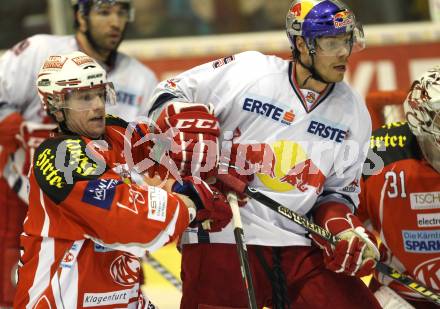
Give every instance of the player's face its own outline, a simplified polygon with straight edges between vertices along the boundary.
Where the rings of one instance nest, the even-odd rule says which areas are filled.
[[[69,130],[75,133],[91,138],[98,138],[104,134],[105,128],[105,89],[99,88],[101,89],[95,89],[75,92],[69,95],[67,99],[67,108],[65,108],[66,124]]]
[[[341,35],[329,37],[324,37],[316,39],[316,44],[315,67],[319,74],[328,82],[339,82],[343,80],[347,68],[347,64],[351,51],[351,34],[341,34]]]
[[[129,18],[129,10],[127,5],[119,3],[113,4],[104,3],[98,5],[94,4],[91,9],[89,15],[89,31],[94,41],[98,48],[109,51],[116,50],[123,38],[124,31]]]

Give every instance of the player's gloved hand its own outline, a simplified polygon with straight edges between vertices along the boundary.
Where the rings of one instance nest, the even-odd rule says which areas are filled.
[[[219,180],[215,179],[215,182],[211,185],[218,189],[221,193],[227,196],[228,192],[232,191],[236,193],[239,207],[242,207],[246,205],[249,199],[245,194],[236,191]],[[247,185],[253,179],[253,175],[241,175],[239,168],[238,171],[235,167],[224,165],[220,165],[216,173],[228,174],[238,179]]]
[[[214,115],[214,110],[212,105],[208,105],[197,103],[172,102],[167,104],[158,117],[156,121],[156,126],[168,142],[167,149],[163,149],[159,155],[155,160],[170,170],[173,166],[178,171],[171,171],[172,175],[176,176],[176,172],[182,176],[195,175],[205,178],[214,173],[214,168],[217,166],[219,153],[218,140],[220,133],[219,124],[217,119]],[[157,141],[165,145],[164,141]],[[154,157],[158,155],[153,153]]]
[[[172,187],[172,191],[176,193],[188,196],[194,203],[197,209],[195,218],[193,221],[192,226],[199,224],[201,224],[204,229],[213,232],[219,232],[229,223],[232,217],[232,212],[226,197],[214,187],[210,186],[199,178],[190,176],[188,176],[183,178],[183,183],[175,182]],[[207,225],[206,222],[210,222]]]
[[[235,165],[235,170],[241,174],[246,174],[252,176],[257,173],[265,174],[273,178],[275,177],[275,155],[272,150],[269,144],[263,143],[254,143],[252,144],[232,144],[231,151],[231,165]]]
[[[260,173],[275,177],[274,171],[275,165],[275,156],[269,144],[263,143],[250,144],[240,143],[237,140],[241,134],[238,128],[228,136],[225,131],[224,140],[222,144],[222,151],[220,157],[219,167],[216,174],[228,174],[247,184],[252,181],[256,173]],[[217,181],[214,184],[221,192],[227,195],[228,191],[235,191],[234,188],[230,188],[221,182]],[[240,207],[246,205],[248,198],[245,194],[236,192],[238,201]]]
[[[311,237],[318,246],[324,250],[324,261],[327,268],[338,273],[344,273],[351,276],[362,277],[371,274],[379,257],[379,253],[375,237],[363,227],[359,219],[349,211],[348,207],[342,204],[331,202],[319,206],[314,213],[315,222],[329,231],[334,235],[341,239],[335,246],[331,245],[319,236],[311,235]]]

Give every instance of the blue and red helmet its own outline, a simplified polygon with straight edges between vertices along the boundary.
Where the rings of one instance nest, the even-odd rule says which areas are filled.
[[[302,36],[305,40],[310,51],[313,53],[315,49],[315,40],[320,37],[329,36],[336,36],[342,34],[348,33],[352,34],[352,51],[359,51],[365,47],[365,40],[362,26],[357,22],[354,14],[347,5],[338,0],[293,0],[286,17],[286,30],[293,50],[296,50],[295,41],[295,36]]]

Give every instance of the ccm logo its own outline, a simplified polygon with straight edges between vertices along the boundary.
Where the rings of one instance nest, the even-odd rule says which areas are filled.
[[[178,119],[176,123],[176,127],[182,129],[194,128],[207,129],[212,129],[217,128],[217,121],[213,119]]]

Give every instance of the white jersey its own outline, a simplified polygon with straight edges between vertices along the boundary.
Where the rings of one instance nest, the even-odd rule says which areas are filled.
[[[68,53],[80,49],[75,36],[35,35],[19,43],[3,55],[0,59],[0,120],[11,113],[17,111],[21,113],[25,121],[41,122],[45,115],[37,94],[36,81],[38,72],[45,59],[50,55]],[[147,103],[157,82],[155,74],[149,69],[133,58],[118,52],[114,65],[108,72],[108,80],[113,82],[117,95],[117,105],[106,108],[106,112],[120,117],[127,121],[132,121],[139,115],[145,116],[147,111]]]
[[[313,207],[328,201],[344,203],[354,211],[358,204],[359,181],[371,132],[371,121],[364,102],[345,82],[331,84],[320,94],[299,87],[296,82],[293,63],[274,56],[267,56],[257,52],[245,52],[240,54],[222,59],[196,67],[172,79],[160,83],[153,96],[152,110],[171,99],[184,102],[212,103],[220,123],[223,138],[226,132],[240,131],[241,135],[233,142],[246,144],[269,145],[276,158],[271,175],[258,173],[250,185],[278,202],[302,215],[309,215]],[[247,244],[273,246],[311,245],[304,229],[254,200],[250,199],[246,206],[240,208]],[[232,223],[221,232],[208,234],[201,229],[188,229],[182,240],[182,244],[203,242],[220,243],[234,243],[234,237]]]

